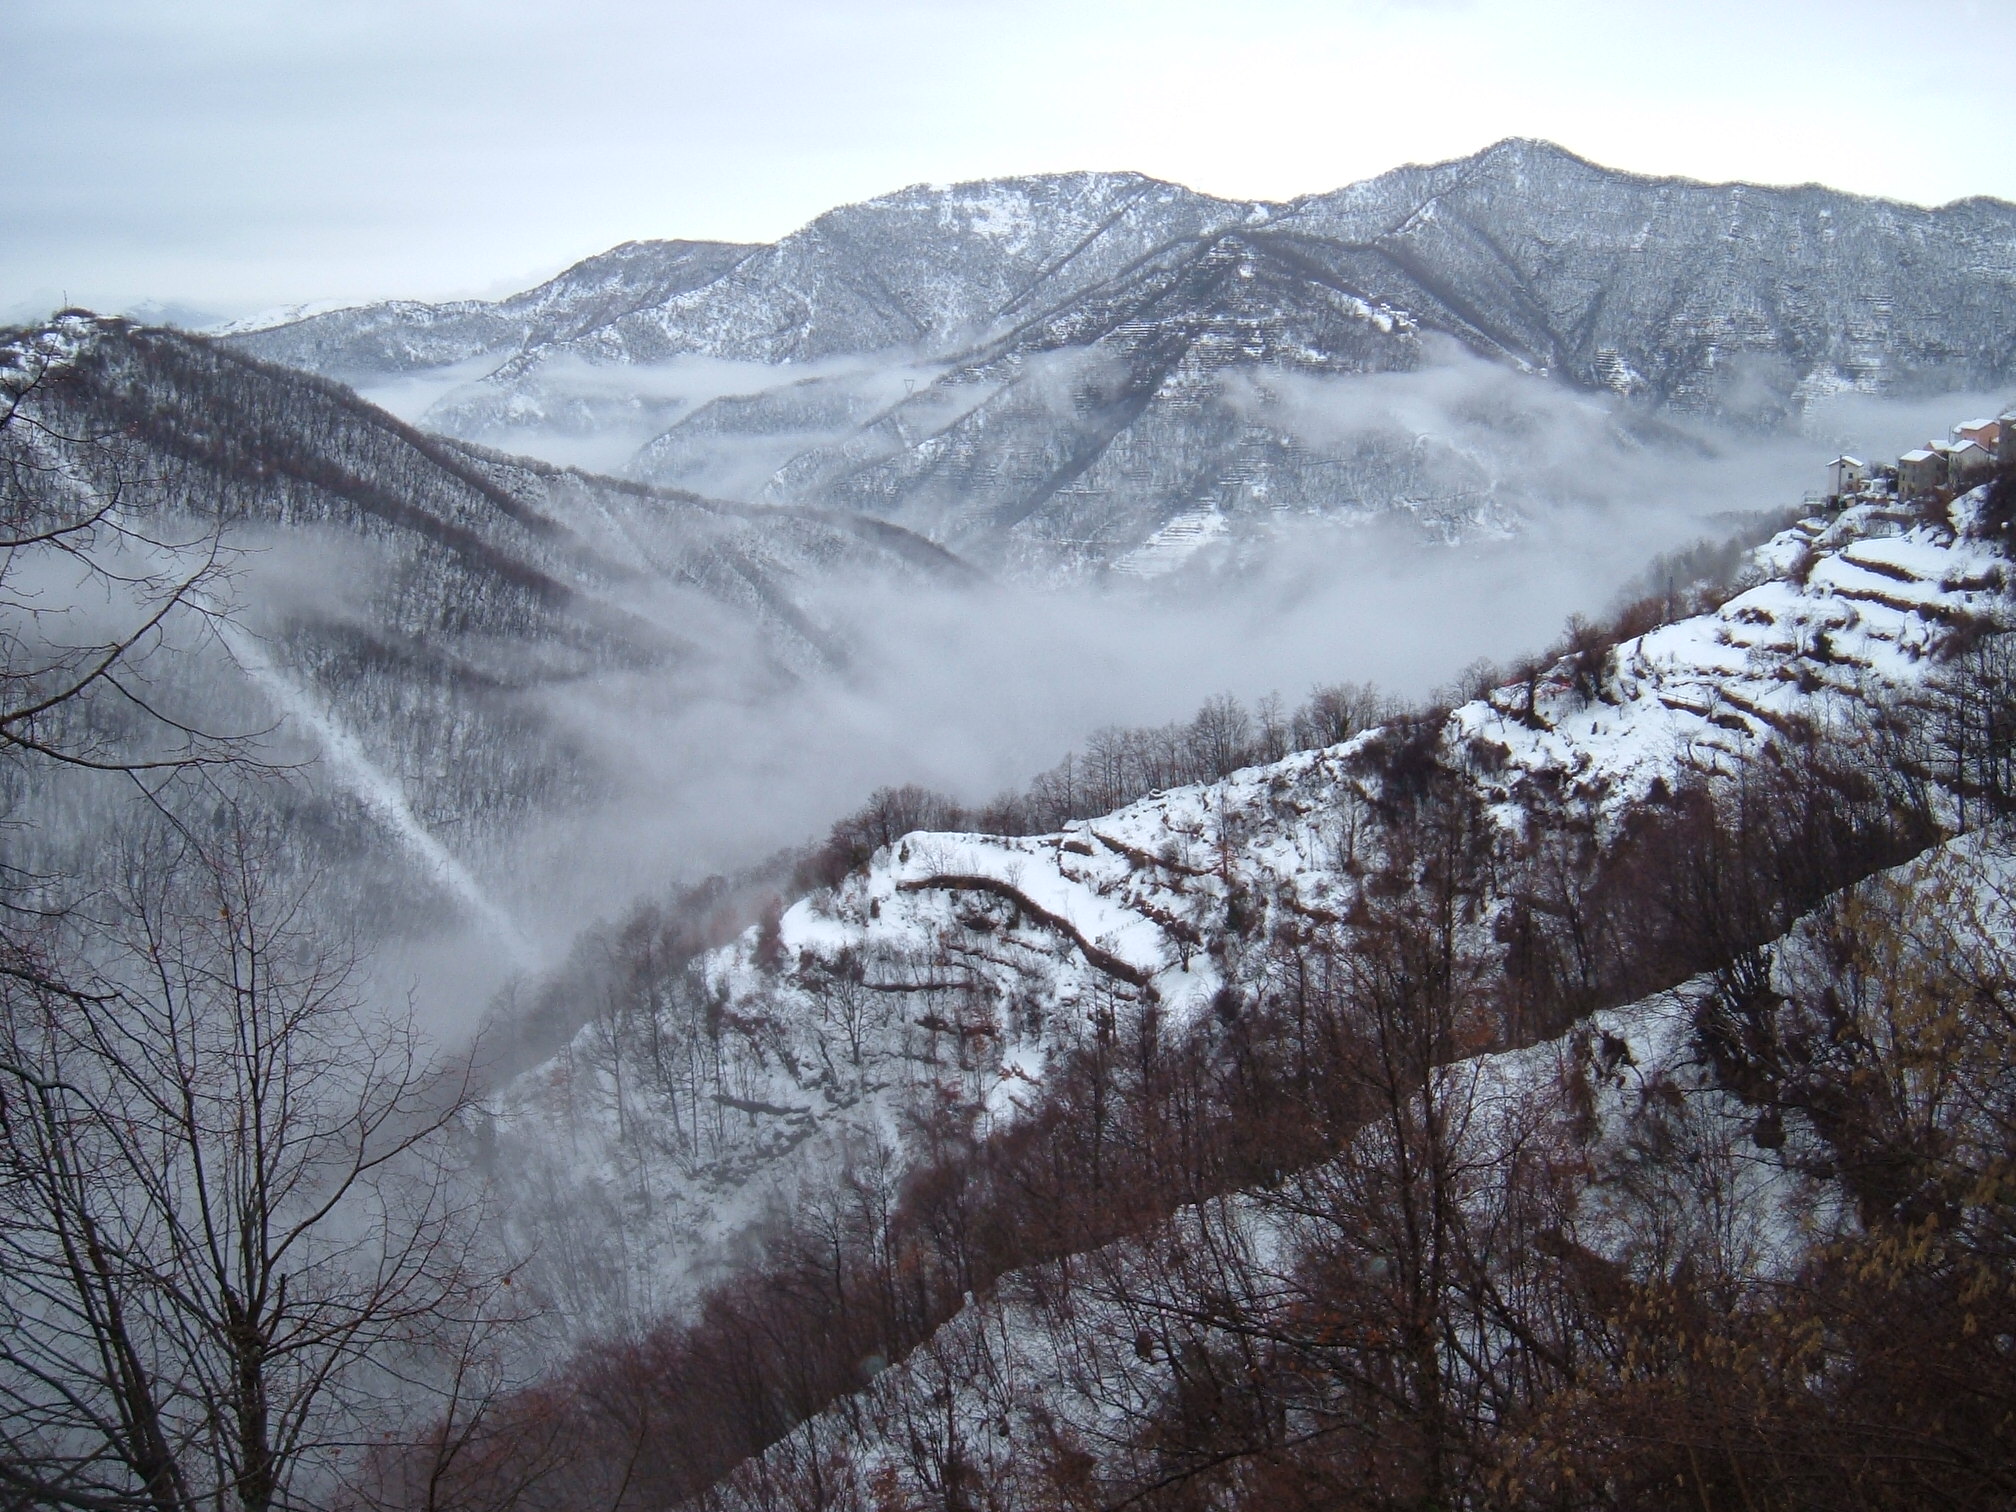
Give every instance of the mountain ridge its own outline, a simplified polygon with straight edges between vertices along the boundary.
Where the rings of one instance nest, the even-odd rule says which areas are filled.
[[[1138,174],[1055,174],[910,188],[827,212],[773,245],[687,256],[659,282],[613,271],[624,292],[568,306],[579,318],[501,345],[435,343],[429,317],[378,307],[225,339],[280,360],[329,370],[369,360],[406,372],[424,355],[450,386],[421,417],[428,428],[513,447],[596,443],[631,476],[739,497],[858,510],[906,524],[994,570],[1045,580],[1124,574],[1161,532],[1189,518],[1210,521],[1204,560],[1239,560],[1297,516],[1415,515],[1435,538],[1515,527],[1529,501],[1456,438],[1389,420],[1382,434],[1339,437],[1314,411],[1351,411],[1356,379],[1478,361],[1616,409],[1622,426],[1654,414],[1751,431],[1782,426],[1835,394],[1905,395],[2016,380],[2016,207],[1980,197],[1930,209],[1810,186],[1783,188],[1618,172],[1536,139],[1510,138],[1469,157],[1397,169],[1340,189],[1277,203],[1223,200]],[[1276,401],[1283,374],[1322,380],[1308,415]]]
[[[1772,535],[1733,581],[1669,584],[1663,597],[1422,710],[1363,710],[1309,748],[1243,765],[1236,737],[1210,777],[1150,789],[1097,816],[1002,829],[914,794],[883,794],[823,870],[708,942],[669,916],[638,915],[550,990],[595,1008],[571,1044],[495,1090],[482,1137],[522,1238],[558,1236],[565,1263],[523,1272],[591,1342],[508,1422],[545,1449],[503,1457],[505,1482],[555,1458],[558,1506],[636,1483],[653,1505],[855,1507],[972,1484],[999,1508],[1111,1505],[1224,1463],[1204,1452],[1236,1427],[1239,1459],[1289,1458],[1307,1442],[1217,1411],[1233,1391],[1282,1392],[1294,1411],[1331,1412],[1334,1400],[1239,1368],[1251,1318],[1285,1330],[1339,1285],[1320,1242],[1335,1227],[1368,1291],[1349,1330],[1314,1312],[1319,1345],[1391,1365],[1400,1296],[1388,1290],[1417,1158],[1488,1226],[1535,1171],[1550,1181],[1531,1243],[1474,1235],[1487,1297],[1500,1270],[1558,1263],[1598,1289],[1593,1318],[1608,1327],[1612,1279],[1641,1264],[1655,1296],[1678,1284],[1666,1223],[1674,1169],[1735,1173],[1705,1195],[1707,1230],[1732,1212],[1771,1239],[1737,1255],[1745,1282],[1784,1283],[1794,1254],[1820,1259],[1808,1221],[1853,1241],[1852,1208],[1914,1191],[1882,1158],[1854,1166],[1824,1026],[1842,1008],[1833,971],[1872,898],[1927,922],[1953,910],[1973,950],[2006,949],[2012,787],[1974,722],[2009,706],[2009,481],[1908,502],[1872,488]],[[1482,1329],[1438,1345],[1439,1381],[1466,1392],[1472,1339],[1532,1342]],[[2006,1069],[2006,1044],[1967,1071],[1986,1088]],[[636,1451],[632,1415],[649,1409],[658,1433]]]
[[[551,1220],[574,1232],[597,1206],[619,1212],[624,1258],[572,1256],[567,1277],[548,1276],[564,1312],[604,1329],[629,1327],[621,1305],[678,1309],[825,1160],[843,1160],[849,1143],[927,1124],[925,1109],[951,1098],[984,1137],[1012,1128],[1055,1064],[1104,1012],[1152,1013],[1171,1035],[1211,1033],[1213,1019],[1265,998],[1283,944],[1354,934],[1407,854],[1422,783],[1450,781],[1475,810],[1476,845],[1510,859],[1556,844],[1572,867],[1628,866],[1634,825],[1675,807],[1688,786],[1796,764],[1826,741],[1872,741],[1885,699],[1914,696],[1971,635],[2002,625],[2011,569],[1977,494],[1955,506],[1955,524],[1924,523],[1873,500],[1795,523],[1750,553],[1748,573],[1706,609],[1529,663],[1522,673],[1448,709],[1378,721],[1340,741],[1139,796],[1111,812],[1030,834],[923,828],[888,833],[841,876],[804,881],[801,895],[725,944],[681,959],[677,974],[597,988],[616,1001],[567,1048],[501,1090],[494,1108],[503,1169],[527,1191],[567,1193]],[[1527,931],[1579,930],[1583,924],[1485,884],[1465,938],[1493,964]],[[1515,1041],[1559,1033],[1561,1025],[1508,1012]],[[712,1096],[744,1116],[697,1126],[691,1108]],[[704,1076],[677,1047],[699,1036],[711,1045]],[[1609,1007],[1643,994],[1611,984]],[[528,1195],[516,1221],[544,1222]]]
[[[387,928],[457,928],[456,899],[400,851],[438,831],[455,839],[438,850],[480,877],[507,883],[529,828],[593,813],[635,776],[586,717],[610,703],[641,719],[640,689],[680,704],[723,684],[752,699],[844,674],[852,656],[845,612],[825,590],[838,580],[863,591],[881,582],[959,586],[980,581],[973,567],[900,527],[856,514],[728,501],[513,456],[413,428],[332,381],[276,365],[211,339],[73,312],[42,328],[0,333],[0,378],[10,401],[9,458],[37,456],[36,466],[16,465],[18,510],[59,510],[61,478],[111,499],[136,521],[187,521],[190,540],[214,539],[234,564],[216,610],[238,624],[224,643],[162,660],[182,696],[235,713],[290,761],[324,758],[299,792],[279,800],[304,833],[303,854],[331,866],[382,847],[386,881],[359,900]],[[332,738],[357,759],[334,760]]]
[[[1643,185],[1712,189],[1753,189],[1768,192],[1816,192],[1860,202],[1930,212],[1973,206],[2016,210],[2016,203],[1990,194],[1965,195],[1934,203],[1837,188],[1816,180],[1778,182],[1746,179],[1713,179],[1684,174],[1641,171],[1602,164],[1549,139],[1514,135],[1501,138],[1469,155],[1400,164],[1373,177],[1328,190],[1310,190],[1283,200],[1233,200],[1136,170],[1068,170],[956,181],[920,180],[837,209],[918,193],[943,193],[1003,182],[1102,179],[1129,181],[1191,193],[1226,204],[1285,211],[1348,195],[1363,185],[1397,174],[1434,171],[1511,155],[1540,154]],[[406,297],[316,303],[311,313],[301,314],[301,306],[282,307],[208,327],[198,333],[229,339],[251,336],[316,320],[374,310],[494,308],[512,305],[624,253],[684,247],[757,250],[772,243],[733,243],[703,238],[637,237],[569,263],[548,278],[520,293],[496,297],[431,301]]]

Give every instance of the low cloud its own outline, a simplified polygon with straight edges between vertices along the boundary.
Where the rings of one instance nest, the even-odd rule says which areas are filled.
[[[853,422],[930,383],[942,369],[895,351],[783,365],[686,355],[655,363],[597,363],[564,351],[519,370],[490,355],[457,365],[362,384],[359,393],[400,417],[514,453],[593,471],[654,476],[665,468],[637,464],[639,451],[687,420],[698,423],[668,439],[675,452],[693,434],[681,455],[680,486],[731,497],[752,496],[775,469],[797,454],[845,436]],[[708,424],[708,407],[720,401],[760,402],[787,393],[844,418],[829,426],[727,433]]]
[[[1243,411],[1343,464],[1366,451],[1418,453],[1417,477],[1489,500],[1498,527],[1450,536],[1406,507],[1326,519],[1287,515],[1162,579],[1043,588],[996,582],[967,588],[834,580],[800,589],[846,651],[840,671],[784,676],[759,640],[725,622],[700,639],[701,655],[674,673],[568,682],[538,695],[555,724],[593,754],[609,785],[599,802],[542,815],[466,860],[547,959],[557,957],[584,923],[622,911],[634,897],[814,838],[879,785],[916,781],[973,803],[1025,782],[1104,724],[1154,724],[1188,716],[1204,698],[1225,690],[1250,701],[1275,690],[1292,702],[1317,683],[1370,680],[1399,695],[1421,696],[1481,657],[1505,662],[1551,643],[1570,613],[1601,614],[1658,554],[1792,508],[1826,487],[1825,460],[1843,443],[1878,459],[1997,402],[1963,393],[1925,401],[1832,400],[1808,416],[1812,434],[1736,432],[1645,413],[1466,357],[1448,357],[1419,372],[1334,380],[1278,375],[1236,379],[1226,394]],[[495,985],[450,941],[409,956],[449,995]],[[693,397],[732,377],[724,365],[690,364],[652,373],[657,393]]]
[[[881,782],[921,781],[972,801],[1029,778],[1102,724],[1167,721],[1218,691],[1298,697],[1314,682],[1369,679],[1401,695],[1422,695],[1477,658],[1511,659],[1549,643],[1570,613],[1601,613],[1656,555],[1798,505],[1825,487],[1824,461],[1842,438],[1885,456],[1934,410],[1951,420],[1982,406],[1979,396],[1956,395],[1923,408],[1866,403],[1832,410],[1829,436],[1749,435],[1678,422],[1649,423],[1629,408],[1468,358],[1413,373],[1330,381],[1277,378],[1249,396],[1273,423],[1342,452],[1358,439],[1413,435],[1465,483],[1497,499],[1513,529],[1448,545],[1404,513],[1355,523],[1289,518],[1233,559],[1156,583],[1051,589],[995,584],[976,590],[825,586],[818,607],[851,650],[846,673],[752,695],[757,680],[719,663],[702,684],[589,691],[571,717],[603,724],[615,767],[635,775],[635,790],[610,809],[607,834],[632,837],[635,874],[720,867],[811,835]]]

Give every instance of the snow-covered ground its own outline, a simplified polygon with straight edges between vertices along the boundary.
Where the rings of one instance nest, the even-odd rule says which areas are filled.
[[[918,1348],[730,1476],[706,1503],[715,1512],[793,1505],[792,1493],[817,1485],[823,1507],[907,1505],[963,1474],[993,1509],[1048,1506],[1061,1470],[1110,1500],[1161,1476],[1152,1426],[1202,1359],[1240,1359],[1247,1342],[1307,1333],[1308,1257],[1354,1243],[1324,1208],[1334,1180],[1327,1165],[1288,1179],[1278,1191],[1242,1193],[1180,1211],[1156,1231],[1005,1277]],[[1496,1232],[1525,1173],[1550,1161],[1579,1173],[1571,1203],[1549,1210],[1550,1242],[1640,1282],[1667,1276],[1679,1256],[1707,1257],[1754,1284],[1789,1275],[1812,1242],[1852,1227],[1851,1209],[1834,1183],[1802,1174],[1792,1158],[1812,1137],[1796,1126],[1779,1142],[1757,1138],[1757,1111],[1718,1087],[1694,1040],[1693,1011],[1714,984],[1702,979],[1590,1018],[1553,1041],[1449,1064],[1434,1074],[1432,1093],[1451,1138],[1445,1161],[1474,1234]],[[2016,854],[2006,831],[1963,836],[1863,886],[1936,894],[1955,934],[2007,942],[2016,930]],[[1792,991],[1804,954],[1818,950],[1821,910],[1774,947],[1780,986]],[[1487,1326],[1466,1342],[1471,1362],[1511,1343]],[[1647,1162],[1646,1151],[1684,1149],[1689,1159]]]
[[[1141,545],[1115,561],[1111,570],[1126,576],[1149,578],[1164,576],[1175,571],[1198,552],[1229,533],[1231,527],[1222,512],[1212,504],[1182,513],[1157,530]]]
[[[1375,734],[1143,800],[1048,836],[911,833],[835,888],[814,893],[631,1002],[599,1012],[562,1055],[502,1090],[493,1101],[496,1164],[561,1311],[589,1330],[670,1310],[743,1258],[819,1174],[872,1148],[902,1157],[904,1114],[928,1106],[972,1109],[981,1132],[1027,1105],[1055,1051],[1077,1039],[1097,1008],[1152,1000],[1180,1024],[1263,968],[1257,943],[1279,919],[1335,927],[1348,916],[1380,848],[1378,763],[1364,759]],[[1980,495],[1956,503],[1952,529],[1872,500],[1792,526],[1755,553],[1752,585],[1712,610],[1618,644],[1592,698],[1562,662],[1528,688],[1511,684],[1454,710],[1437,737],[1444,765],[1466,773],[1497,820],[1515,834],[1533,803],[1586,803],[1600,820],[1693,772],[1723,770],[1769,743],[1846,729],[1851,705],[1916,683],[1957,629],[2002,616],[2005,558],[1967,532]]]

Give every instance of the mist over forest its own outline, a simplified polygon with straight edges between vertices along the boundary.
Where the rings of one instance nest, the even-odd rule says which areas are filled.
[[[1283,202],[1228,200],[1134,173],[1066,173],[914,187],[830,211],[775,243],[629,242],[504,298],[298,310],[200,331],[73,308],[0,334],[0,1505],[119,1512],[1284,1508],[1995,1507],[2010,1498],[2016,1207],[2016,870],[2016,206],[1977,198],[1931,210],[1832,191],[1653,178],[1517,140]]]
[[[1168,576],[1045,585],[1010,579],[938,588],[823,583],[814,591],[845,652],[836,667],[763,693],[753,667],[717,666],[706,682],[667,687],[652,679],[562,693],[562,721],[604,751],[621,789],[542,837],[532,911],[549,949],[651,887],[741,867],[820,833],[877,787],[918,784],[974,806],[1026,783],[1100,728],[1184,720],[1213,695],[1298,702],[1315,686],[1363,682],[1410,701],[1453,683],[1477,661],[1508,661],[1551,643],[1571,615],[1598,617],[1646,589],[1654,561],[1698,544],[1754,539],[1827,485],[1821,462],[1843,450],[1893,456],[1953,415],[1997,409],[1996,395],[1968,391],[1910,399],[1844,397],[1816,404],[1794,429],[1762,433],[1709,419],[1646,426],[1616,399],[1577,395],[1453,352],[1425,370],[1373,379],[1319,379],[1281,387],[1292,424],[1316,445],[1399,436],[1435,447],[1493,502],[1486,524],[1450,533],[1384,512],[1351,522],[1287,514],[1257,539],[1198,551]],[[592,875],[570,884],[568,856],[585,843],[597,858]],[[530,434],[499,438],[557,463],[571,460]],[[603,372],[605,394],[630,375]]]
[[[1994,409],[1993,396],[1971,393],[1818,405],[1796,432],[1763,434],[1702,421],[1633,435],[1629,411],[1451,354],[1446,364],[1384,380],[1321,379],[1287,391],[1296,424],[1323,442],[1366,436],[1429,438],[1490,495],[1497,511],[1484,527],[1451,535],[1383,514],[1353,522],[1287,516],[1236,549],[1200,552],[1169,577],[1047,585],[996,579],[946,586],[823,581],[809,595],[839,648],[830,666],[778,679],[762,644],[715,626],[705,671],[669,681],[652,671],[552,689],[545,711],[592,755],[604,787],[577,810],[514,835],[489,887],[541,962],[554,959],[582,928],[622,912],[634,896],[747,866],[819,834],[878,787],[918,784],[977,808],[1045,770],[1102,726],[1154,725],[1187,718],[1211,696],[1298,701],[1316,686],[1363,682],[1410,701],[1453,683],[1478,661],[1504,661],[1551,643],[1571,615],[1598,617],[1643,589],[1654,560],[1698,544],[1752,540],[1826,484],[1816,460],[1847,449],[1892,456],[1946,415]],[[270,615],[296,591],[327,588],[330,545],[316,542],[306,571],[291,572],[286,542],[259,546],[246,591]],[[468,973],[464,952],[443,938],[451,977]],[[479,1012],[490,985],[457,1012]]]

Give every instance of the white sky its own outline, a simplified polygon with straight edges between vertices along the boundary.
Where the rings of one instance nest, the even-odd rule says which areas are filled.
[[[232,314],[297,299],[504,293],[626,238],[676,236],[771,240],[828,207],[916,182],[1078,168],[1138,169],[1223,195],[1277,198],[1332,188],[1400,163],[1459,156],[1507,135],[1544,136],[1612,166],[1717,179],[1810,181],[1932,204],[1975,193],[2016,199],[2016,95],[2006,76],[2014,0],[1043,0],[0,0],[0,315],[20,316],[68,300],[109,309],[151,298]]]

